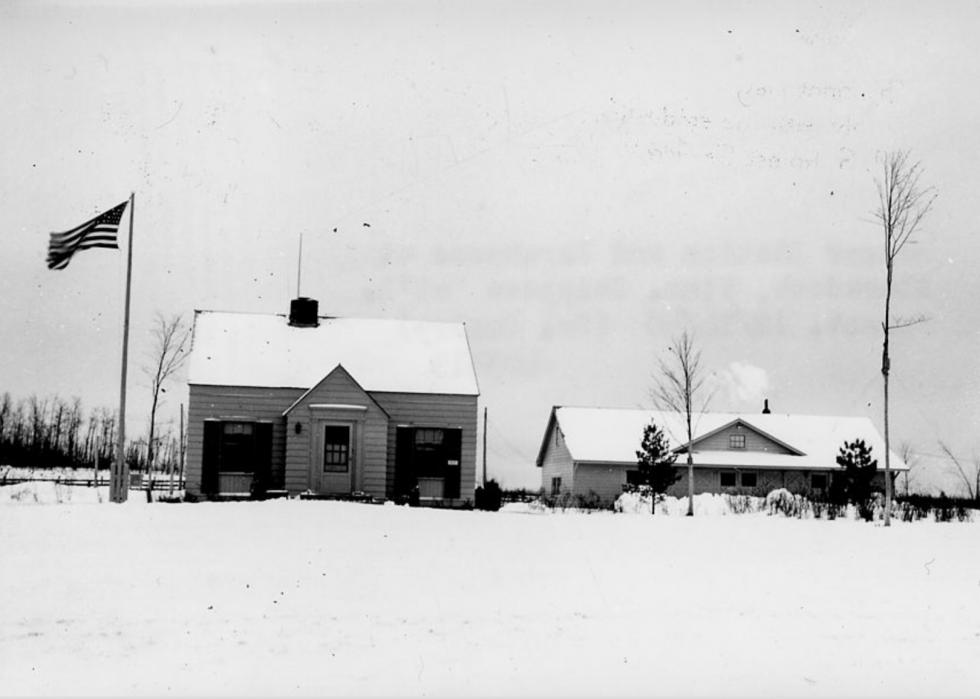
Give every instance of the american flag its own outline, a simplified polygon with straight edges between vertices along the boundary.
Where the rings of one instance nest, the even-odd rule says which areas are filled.
[[[129,202],[126,201],[73,229],[62,233],[51,233],[47,263],[49,269],[64,269],[77,251],[93,248],[107,248],[118,249],[117,234],[122,216]]]

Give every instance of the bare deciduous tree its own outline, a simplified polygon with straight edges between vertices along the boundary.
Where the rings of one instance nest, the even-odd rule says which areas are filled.
[[[147,463],[148,477],[152,470],[155,453],[155,432],[157,411],[161,404],[161,394],[164,390],[163,385],[182,367],[188,356],[187,350],[190,338],[190,330],[184,323],[181,315],[167,317],[157,312],[153,331],[154,343],[149,363],[144,368],[144,372],[150,380],[151,396],[151,406],[147,447]]]
[[[883,346],[882,359],[885,455],[885,494],[884,525],[889,527],[892,504],[892,489],[890,459],[889,408],[889,386],[890,362],[889,347],[890,331],[910,326],[926,320],[921,316],[910,318],[891,318],[891,301],[895,259],[908,243],[915,243],[913,236],[935,200],[933,189],[929,187],[923,188],[920,184],[921,166],[920,162],[910,163],[908,151],[897,151],[887,154],[884,159],[882,178],[876,181],[879,197],[879,207],[875,214],[876,221],[881,224],[884,235],[884,245],[886,272],[886,291],[883,327]]]
[[[968,497],[972,500],[980,500],[980,457],[974,454],[972,464],[965,463],[965,459],[961,457],[956,456],[945,442],[939,440],[939,447],[952,464],[952,471],[957,477],[965,488]]]
[[[686,330],[680,336],[674,339],[673,346],[669,348],[668,359],[659,359],[659,376],[652,394],[652,398],[659,409],[672,411],[683,415],[685,419],[686,433],[686,460],[688,468],[688,516],[694,516],[693,496],[694,490],[693,450],[692,445],[695,418],[706,411],[710,396],[702,396],[706,377],[701,361],[701,351],[696,349],[693,335]]]
[[[910,485],[915,483],[915,479],[911,472],[914,470],[918,463],[919,457],[910,441],[904,441],[900,446],[900,455],[903,461],[908,468],[904,473],[905,497],[910,496]]]

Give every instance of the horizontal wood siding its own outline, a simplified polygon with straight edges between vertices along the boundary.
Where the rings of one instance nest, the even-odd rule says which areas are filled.
[[[311,479],[312,462],[319,455],[313,454],[314,422],[321,419],[355,422],[354,444],[358,452],[355,456],[357,462],[353,489],[363,491],[375,497],[383,498],[385,494],[387,469],[388,418],[371,397],[341,368],[333,372],[291,409],[287,417],[288,423],[285,462],[285,486],[290,494],[298,494],[315,486]],[[310,406],[326,404],[351,405],[365,407],[366,411],[350,411],[315,408]]]
[[[439,478],[419,477],[418,482],[420,499],[439,499],[444,497],[445,483],[445,479]]]
[[[246,421],[272,421],[272,467],[270,477],[270,487],[274,489],[283,487],[284,475],[285,423],[281,413],[304,392],[300,389],[205,386],[190,384],[189,389],[186,465],[186,489],[189,495],[200,496],[204,425],[206,419],[240,419]]]
[[[541,487],[546,495],[551,495],[552,479],[560,476],[562,491],[572,491],[574,487],[573,461],[564,439],[556,422],[554,427],[548,436],[547,444],[541,465],[542,473]]]
[[[773,490],[784,488],[794,493],[805,493],[811,490],[810,481],[811,474],[818,473],[831,475],[833,471],[820,469],[801,471],[790,469],[767,469],[700,468],[695,465],[695,494],[710,493],[743,492],[763,496]],[[682,478],[669,489],[668,494],[677,497],[687,496],[687,470],[684,464]],[[757,478],[757,484],[754,489],[741,487],[741,474],[746,472],[755,473]],[[721,487],[721,472],[736,472],[736,487]]]
[[[478,419],[477,396],[465,396],[438,394],[413,394],[377,392],[370,394],[390,416],[387,439],[386,476],[385,492],[387,497],[394,496],[397,431],[398,426],[445,428],[458,428],[462,430],[460,489],[460,498],[450,504],[461,505],[473,500],[476,480],[477,425]]]
[[[830,473],[821,470],[799,472],[790,470],[744,469],[738,471],[734,469],[704,468],[694,466],[695,494],[710,493],[714,494],[744,492],[763,496],[775,489],[784,488],[796,493],[804,493],[810,490],[810,473]],[[592,492],[598,494],[604,504],[610,504],[618,498],[626,481],[626,472],[633,467],[615,464],[577,464],[575,468],[573,494],[587,496]],[[681,476],[668,490],[668,496],[681,498],[688,495],[687,465],[680,461],[676,467]],[[755,488],[742,488],[741,484],[741,472],[756,473],[757,481]],[[733,472],[737,474],[735,487],[721,487],[721,472]],[[550,493],[550,478],[547,487]]]
[[[791,492],[805,494],[811,491],[811,475],[822,474],[829,476],[828,483],[839,473],[829,469],[818,469],[801,471],[788,469],[757,469],[747,468],[738,470],[731,468],[699,467],[695,465],[694,472],[695,494],[710,493],[743,493],[764,496],[773,490],[784,488]],[[624,465],[610,464],[576,464],[574,470],[574,480],[570,477],[566,480],[573,495],[587,496],[592,492],[598,494],[604,504],[610,504],[618,498],[626,481],[626,472],[632,468]],[[563,477],[563,491],[565,487],[567,469],[571,463],[571,459],[560,459],[561,447],[555,447],[553,442],[547,451],[555,453],[550,471],[545,471],[544,467],[548,462],[547,452],[544,461],[542,485],[550,495],[550,474]],[[688,480],[687,465],[680,460],[676,466],[682,477],[667,490],[667,495],[683,499],[688,493]],[[741,487],[741,476],[743,472],[756,473],[757,483],[754,488]],[[736,487],[721,487],[721,472],[736,472]],[[876,476],[874,482],[877,487],[884,488],[884,474],[880,472]]]
[[[760,452],[780,454],[788,454],[793,453],[781,445],[771,440],[748,427],[741,425],[737,425],[695,444],[695,455],[700,451]],[[732,434],[745,435],[745,449],[731,449],[729,437]]]
[[[606,464],[579,464],[575,466],[573,495],[588,497],[593,493],[597,494],[604,505],[611,505],[623,493],[623,487],[626,483],[626,471],[631,468],[624,465]]]
[[[250,494],[253,480],[253,473],[220,473],[218,477],[219,486],[217,491],[221,494]]]
[[[718,474],[718,469],[708,468],[699,468],[695,465],[694,472],[694,494],[720,492],[720,478]],[[680,498],[688,496],[688,467],[683,458],[679,458],[675,466],[681,473],[681,478],[668,488],[667,495]]]

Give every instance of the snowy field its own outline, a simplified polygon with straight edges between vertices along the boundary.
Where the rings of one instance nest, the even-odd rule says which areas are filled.
[[[500,513],[456,512],[331,502],[275,501],[261,503],[145,504],[137,494],[125,505],[99,504],[100,495],[87,488],[56,492],[54,483],[0,487],[0,694],[392,695],[979,695],[980,680],[980,523],[897,522],[890,529],[851,520],[802,520],[757,514],[724,517],[704,506],[700,517],[534,512],[520,506]]]

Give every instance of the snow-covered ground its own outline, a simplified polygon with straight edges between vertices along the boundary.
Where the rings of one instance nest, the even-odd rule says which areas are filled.
[[[980,523],[897,522],[889,529],[852,520],[803,520],[757,514],[721,517],[708,506],[698,517],[536,512],[520,506],[497,513],[443,511],[333,502],[295,501],[147,505],[137,492],[127,505],[101,504],[91,489],[73,488],[69,498],[47,483],[32,492],[0,487],[0,694],[549,695],[980,695]]]

